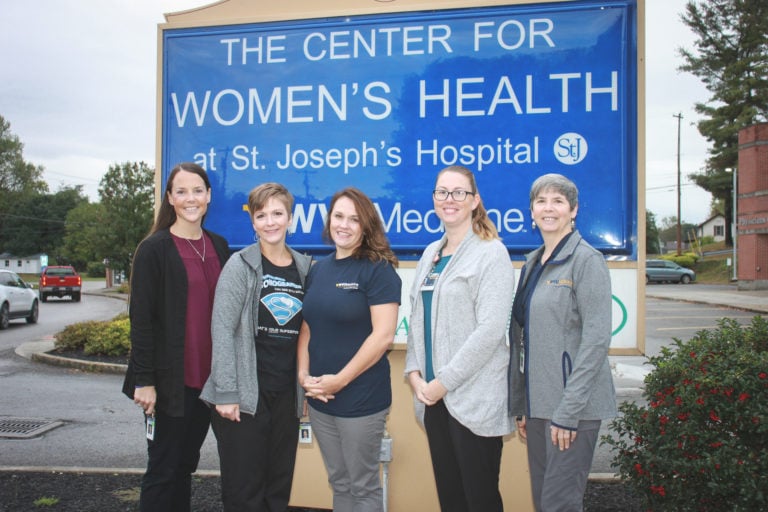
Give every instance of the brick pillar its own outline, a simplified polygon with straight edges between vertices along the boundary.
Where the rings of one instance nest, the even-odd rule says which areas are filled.
[[[760,123],[740,130],[738,138],[739,151],[738,164],[737,217],[736,221],[738,237],[737,252],[737,267],[738,289],[743,290],[768,289],[768,123]]]

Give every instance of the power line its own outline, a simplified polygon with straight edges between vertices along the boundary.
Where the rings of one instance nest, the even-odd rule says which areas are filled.
[[[647,187],[645,188],[646,192],[648,191],[663,190],[670,190],[670,191],[676,187],[676,185],[663,185],[665,186]],[[682,183],[681,186],[684,187],[699,186],[694,183]]]
[[[36,217],[16,215],[8,213],[0,213],[0,217],[6,217],[20,219],[42,221],[40,222],[45,222],[61,224],[65,224],[65,221],[58,219],[51,219]]]

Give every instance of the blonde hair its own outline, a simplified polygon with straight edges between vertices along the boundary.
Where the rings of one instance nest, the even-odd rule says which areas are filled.
[[[444,173],[451,172],[460,174],[466,177],[470,183],[471,192],[479,197],[479,201],[478,205],[472,212],[471,218],[473,232],[483,240],[491,240],[499,238],[498,232],[495,225],[489,218],[479,193],[473,172],[464,166],[452,165],[441,170],[437,175],[436,182]]]
[[[291,193],[281,184],[273,182],[268,182],[259,185],[250,191],[248,198],[248,204],[249,212],[252,218],[254,213],[264,208],[269,199],[274,197],[281,201],[285,207],[290,218],[293,211],[294,199]]]

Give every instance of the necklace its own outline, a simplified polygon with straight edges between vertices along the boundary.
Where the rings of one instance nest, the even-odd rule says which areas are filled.
[[[201,236],[203,243],[203,248],[202,255],[196,248],[189,239],[185,238],[185,239],[189,245],[200,258],[201,258],[202,262],[205,262],[206,249],[205,236],[203,232],[202,238]]]

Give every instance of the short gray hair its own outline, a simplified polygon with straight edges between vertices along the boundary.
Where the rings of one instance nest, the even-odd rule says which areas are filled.
[[[578,206],[578,190],[575,184],[563,175],[554,173],[550,173],[541,176],[534,181],[530,190],[530,204],[531,208],[535,199],[540,193],[550,190],[563,195],[567,200],[570,206],[571,210]]]

